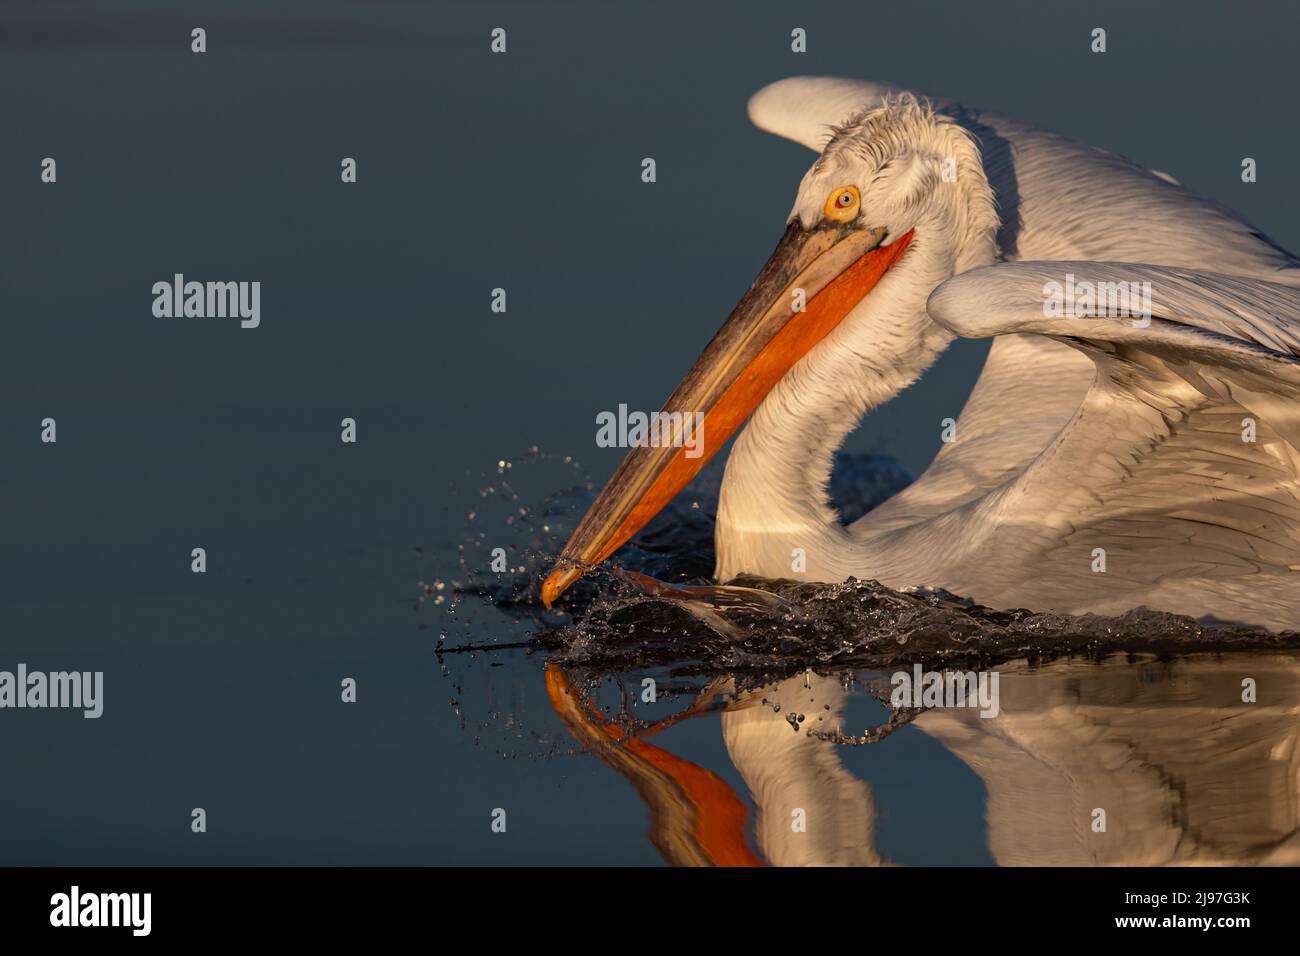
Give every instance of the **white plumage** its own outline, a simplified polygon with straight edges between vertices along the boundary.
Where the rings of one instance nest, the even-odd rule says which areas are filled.
[[[749,103],[755,125],[823,152],[803,180],[791,216],[810,226],[829,190],[851,181],[861,189],[863,212],[894,237],[915,230],[906,254],[848,316],[772,389],[737,440],[727,465],[716,531],[719,579],[745,573],[838,582],[851,575],[895,586],[937,585],[993,606],[1115,613],[1138,605],[1277,628],[1300,626],[1300,295],[1300,263],[1229,212],[1120,157],[1008,119],[933,100],[933,109],[909,96],[887,101],[884,85],[855,81],[797,77],[765,87]],[[956,425],[956,435],[917,482],[846,530],[828,504],[826,490],[833,452],[866,413],[915,381],[956,336],[996,337],[985,368]],[[1116,316],[1046,317],[1043,289],[1069,275],[1093,283],[1151,283],[1151,325]],[[794,549],[802,550],[807,570],[792,572]]]
[[[988,849],[998,865],[1296,865],[1300,860],[1300,670],[1289,656],[1256,655],[1249,670],[1270,689],[1268,702],[1240,705],[1240,667],[1207,658],[1164,664],[1086,666],[1057,661],[1028,672],[1014,665],[1002,672],[998,718],[984,720],[974,708],[928,709],[911,725],[934,738],[978,775],[983,783]],[[871,786],[844,765],[845,750],[835,743],[790,730],[786,714],[803,711],[823,717],[816,730],[857,733],[860,728],[843,726],[849,698],[837,680],[802,675],[753,690],[721,716],[723,739],[756,807],[755,841],[764,857],[775,865],[888,865],[878,846],[879,815]],[[794,807],[806,811],[807,832],[796,832],[790,824]],[[1096,807],[1106,810],[1106,829],[1093,830]],[[877,755],[872,751],[854,763],[869,768]]]

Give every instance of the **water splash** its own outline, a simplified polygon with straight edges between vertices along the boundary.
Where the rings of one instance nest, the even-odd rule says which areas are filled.
[[[1141,608],[1116,617],[1064,615],[1023,610],[995,611],[937,589],[894,590],[872,581],[814,584],[744,576],[721,588],[708,586],[713,563],[713,530],[723,466],[713,463],[605,567],[595,569],[572,589],[557,611],[545,612],[539,601],[540,582],[596,493],[588,476],[573,459],[548,456],[535,449],[522,462],[533,470],[545,465],[568,470],[577,483],[543,497],[539,505],[525,506],[510,476],[523,470],[503,460],[493,481],[480,491],[480,502],[494,501],[500,513],[490,518],[482,505],[469,512],[454,591],[462,597],[473,596],[527,624],[531,633],[522,640],[568,665],[623,671],[663,667],[677,677],[746,673],[761,679],[778,678],[802,669],[871,668],[918,661],[1046,660],[1063,655],[1083,655],[1092,659],[1123,652],[1167,655],[1204,651],[1293,648],[1300,645],[1297,635],[1197,622],[1190,618]],[[889,458],[841,453],[837,459],[831,491],[846,520],[852,520],[903,487],[911,478]],[[505,549],[507,571],[491,571],[490,546]],[[493,643],[484,634],[463,633],[465,641],[478,647]]]

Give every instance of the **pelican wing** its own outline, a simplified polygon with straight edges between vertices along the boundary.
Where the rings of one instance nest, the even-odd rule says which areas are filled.
[[[1085,605],[1123,610],[1142,602],[1208,614],[1226,588],[1238,592],[1234,606],[1257,606],[1252,623],[1280,626],[1300,579],[1300,435],[1300,292],[1287,286],[1238,277],[1123,262],[1017,262],[975,270],[945,282],[928,300],[930,317],[962,337],[1046,337],[1081,351],[1096,366],[1093,380],[1073,414],[1039,454],[988,492],[905,530],[949,549],[954,578],[944,584],[981,600],[1069,610]],[[1133,307],[1149,293],[1150,319],[1105,316],[1113,289],[1134,292]],[[1001,429],[1014,431],[1021,416],[1032,422],[1039,411],[1006,392]],[[1090,309],[1082,298],[1087,283],[1100,292]],[[1026,365],[1018,376],[1038,379],[1038,370]],[[1077,298],[1063,298],[1071,276]],[[1013,384],[1012,370],[1003,370],[999,382]]]
[[[928,96],[935,108],[977,136],[1002,221],[997,242],[1004,260],[1087,260],[1161,264],[1186,269],[1222,272],[1300,287],[1300,262],[1232,212],[1186,191],[1167,175],[1149,170],[1122,157],[1008,117]],[[986,493],[1033,461],[1079,405],[1094,375],[1091,362],[1075,351],[1041,335],[1000,335],[995,339],[984,370],[958,421],[962,442],[945,445],[922,479],[862,520],[858,532],[908,526]],[[750,99],[749,115],[757,127],[821,151],[834,126],[893,91],[920,94],[884,83],[823,77],[794,77],[767,85]],[[1003,428],[1008,401],[1022,409],[1017,429]]]
[[[1294,368],[1295,291],[1300,285],[1300,262],[1229,210],[1189,193],[1170,178],[1116,155],[1007,117],[928,96],[934,107],[977,136],[1001,218],[998,247],[1009,265],[953,279],[933,302],[935,318],[964,335],[995,336],[985,369],[957,423],[958,442],[947,444],[920,480],[852,526],[855,536],[913,542],[917,554],[971,538],[953,518],[960,511],[987,520],[1007,571],[1000,595],[1019,595],[1018,604],[1067,607],[1074,596],[1100,588],[1126,592],[1114,602],[1117,611],[1133,606],[1135,593],[1193,610],[1184,593],[1198,570],[1217,578],[1225,561],[1257,589],[1268,570],[1267,588],[1293,589],[1295,505]],[[1055,329],[1042,316],[1042,277],[1027,260],[1062,260],[1047,268],[1058,281],[1071,260],[1092,260],[1075,274],[1108,268],[1127,281],[1144,261],[1164,264],[1155,293],[1166,314],[1144,331],[1113,320],[1075,320]],[[752,97],[748,112],[757,126],[820,151],[835,126],[898,88],[883,83],[797,76],[769,85]],[[1133,556],[1127,585],[1112,572],[1092,574],[1073,551],[1104,532],[1113,532],[1112,551]],[[1053,575],[1038,572],[1025,557],[1060,543],[1064,530],[1078,533],[1051,556],[1064,565]],[[1015,526],[1016,515],[998,508],[1032,506],[1055,516],[1055,526]],[[1084,501],[1078,530],[1068,527],[1066,490]],[[1259,420],[1257,442],[1241,442],[1242,418]],[[1188,513],[1175,519],[1170,494],[1194,497]],[[1252,590],[1232,606],[1269,598]],[[1180,556],[1167,568],[1149,552]],[[1195,518],[1197,508],[1212,508],[1211,520]],[[1066,330],[1086,323],[1087,337]],[[894,577],[910,577],[905,561]]]
[[[977,137],[1003,223],[997,241],[1005,259],[1069,260],[1082,259],[1158,263],[1190,269],[1206,269],[1300,285],[1300,262],[1228,209],[1189,193],[1167,174],[1149,170],[1121,156],[1011,118],[886,83],[829,77],[794,77],[768,84],[752,96],[747,107],[750,119],[759,128],[821,152],[835,127],[863,108],[877,106],[889,92],[908,93],[931,101],[937,112],[950,117]]]
[[[981,777],[987,790],[988,846],[1000,865],[1296,864],[1300,836],[1300,668],[1290,656],[1253,655],[1247,672],[1269,691],[1256,703],[1241,703],[1242,661],[1201,659],[1085,666],[1059,661],[1028,672],[1002,669],[997,717],[985,720],[967,708],[929,710],[913,726],[938,739]],[[1105,811],[1106,828],[1094,830],[1097,808]]]
[[[748,102],[748,115],[755,126],[762,130],[791,140],[820,153],[824,148],[835,127],[866,106],[879,104],[884,95],[896,88],[884,83],[829,77],[794,77],[769,84],[753,95]]]

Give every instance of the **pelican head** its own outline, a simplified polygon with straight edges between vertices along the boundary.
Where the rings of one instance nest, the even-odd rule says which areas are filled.
[[[824,150],[803,178],[784,235],[756,279],[662,409],[661,421],[677,423],[687,414],[703,424],[689,450],[679,441],[661,440],[632,448],[579,524],[542,588],[547,607],[590,566],[605,560],[665,506],[760,406],[779,416],[800,393],[822,409],[803,440],[828,445],[826,457],[874,401],[876,379],[896,391],[922,371],[951,337],[926,317],[925,298],[942,281],[960,271],[993,262],[997,215],[976,142],[960,126],[909,95],[858,113],[831,131]],[[855,361],[857,374],[844,375],[844,359]]]

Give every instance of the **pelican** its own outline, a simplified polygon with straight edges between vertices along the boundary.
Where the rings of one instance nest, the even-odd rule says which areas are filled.
[[[981,778],[989,853],[1000,866],[1300,865],[1300,664],[1292,654],[1251,655],[1248,670],[1270,689],[1268,702],[1240,703],[1241,658],[1079,664],[1060,660],[1032,670],[1014,664],[1002,676],[1002,711],[992,720],[969,708],[925,710],[913,723]],[[645,741],[659,725],[634,736],[580,699],[561,669],[551,663],[545,677],[552,704],[575,736],[590,752],[630,779],[651,811],[651,839],[673,865],[892,866],[879,846],[880,818],[872,785],[845,765],[841,745],[818,736],[792,732],[787,714],[806,711],[818,729],[836,734],[847,729],[849,695],[839,678],[809,673],[741,692],[732,679],[720,678],[708,691],[733,698],[718,714],[725,749],[755,809],[751,819],[742,799],[719,775]],[[869,767],[883,744],[873,744],[863,763]],[[1106,827],[1094,828],[1097,807],[1105,811]],[[791,826],[797,810],[805,826]],[[678,717],[701,713],[693,706]]]
[[[984,784],[988,850],[999,866],[1296,865],[1300,858],[1300,668],[1294,655],[1252,655],[1249,668],[1272,688],[1268,703],[1240,704],[1241,659],[1118,662],[1097,666],[1058,661],[1032,671],[1012,664],[1002,676],[1000,713],[991,720],[968,708],[926,710],[912,723],[972,770]],[[793,710],[826,715],[820,729],[838,731],[846,725],[848,695],[837,676],[801,675],[748,692],[719,715],[725,747],[755,806],[754,839],[764,858],[774,865],[889,865],[877,846],[879,815],[871,785],[845,766],[840,745],[791,730],[784,716]],[[806,811],[806,831],[792,831],[791,809]],[[1093,831],[1093,812],[1106,809],[1106,830]],[[781,707],[755,706],[759,699]]]
[[[1300,262],[1231,212],[1186,191],[1170,176],[1022,122],[866,81],[800,77],[765,86],[748,103],[753,123],[819,153],[798,188],[784,234],[750,288],[664,406],[664,412],[703,414],[703,453],[690,457],[669,443],[632,448],[576,529],[541,589],[547,607],[589,567],[605,560],[672,499],[743,424],[726,464],[715,530],[717,580],[748,574],[826,582],[871,578],[891,587],[937,586],[994,607],[1117,614],[1139,606],[1278,630],[1300,624]],[[864,416],[919,379],[956,336],[994,339],[985,366],[948,440],[919,480],[848,527],[839,520],[826,494],[834,452]],[[1066,310],[1047,308],[1047,289],[1065,283],[1080,288],[1142,288],[1150,303],[1143,320],[1079,298]]]

